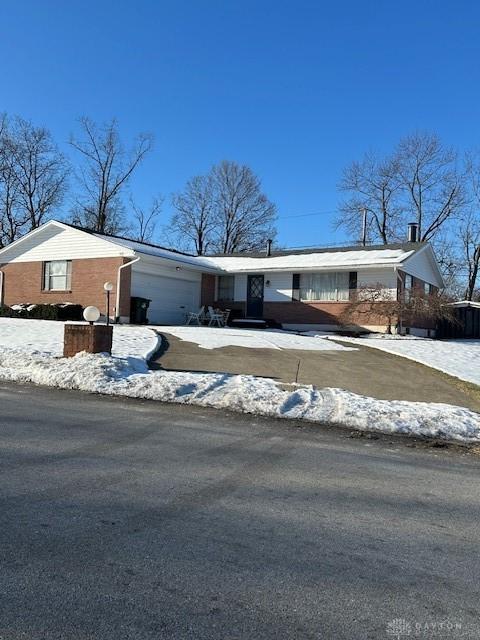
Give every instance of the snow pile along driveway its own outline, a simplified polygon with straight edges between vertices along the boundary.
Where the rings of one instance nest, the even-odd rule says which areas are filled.
[[[123,358],[81,353],[70,359],[56,358],[43,354],[27,354],[23,351],[0,348],[0,377],[5,380],[20,382],[30,382],[67,389],[77,389],[90,392],[220,408],[266,416],[301,419],[323,424],[334,424],[362,430],[375,430],[387,433],[402,433],[442,438],[468,442],[480,441],[480,415],[466,409],[443,404],[414,403],[399,401],[386,401],[365,397],[339,389],[328,388],[317,390],[312,387],[299,387],[292,391],[283,390],[274,380],[243,376],[149,371],[144,360],[137,358]]]
[[[376,334],[371,336],[366,336],[362,338],[330,337],[344,342],[371,347],[410,359],[458,378],[465,381],[480,385],[480,340],[435,340],[431,339],[396,336],[381,336]]]

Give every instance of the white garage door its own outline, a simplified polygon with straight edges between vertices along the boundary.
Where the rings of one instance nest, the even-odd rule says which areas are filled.
[[[190,311],[198,310],[200,298],[200,282],[193,282],[176,278],[171,278],[133,271],[132,278],[131,295],[147,298],[151,300],[147,316],[150,324],[172,325],[185,323],[185,314]]]

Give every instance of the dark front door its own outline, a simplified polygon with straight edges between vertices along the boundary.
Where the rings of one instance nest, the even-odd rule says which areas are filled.
[[[261,318],[263,315],[264,280],[264,275],[248,275],[247,292],[247,317],[254,318]]]

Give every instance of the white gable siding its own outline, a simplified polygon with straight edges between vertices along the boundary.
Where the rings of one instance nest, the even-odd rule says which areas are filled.
[[[432,262],[432,258],[429,250],[426,247],[425,249],[415,254],[407,260],[402,268],[403,271],[423,281],[434,285],[441,288],[443,287],[443,283],[439,279],[437,271]]]
[[[264,278],[265,282],[264,299],[267,302],[290,302],[292,298],[292,273],[286,272],[288,273],[265,273]],[[270,286],[266,285],[269,280]]]
[[[131,256],[134,252],[130,249],[102,240],[90,234],[75,229],[63,228],[53,225],[49,225],[9,248],[0,255],[0,263],[15,262],[25,262],[70,259],[127,256]]]

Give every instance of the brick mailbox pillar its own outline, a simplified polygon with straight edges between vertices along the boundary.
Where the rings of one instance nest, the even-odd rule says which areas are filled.
[[[104,325],[76,324],[65,324],[64,329],[64,357],[71,357],[80,352],[97,353],[105,352],[110,354],[112,349],[112,343],[113,327]]]

